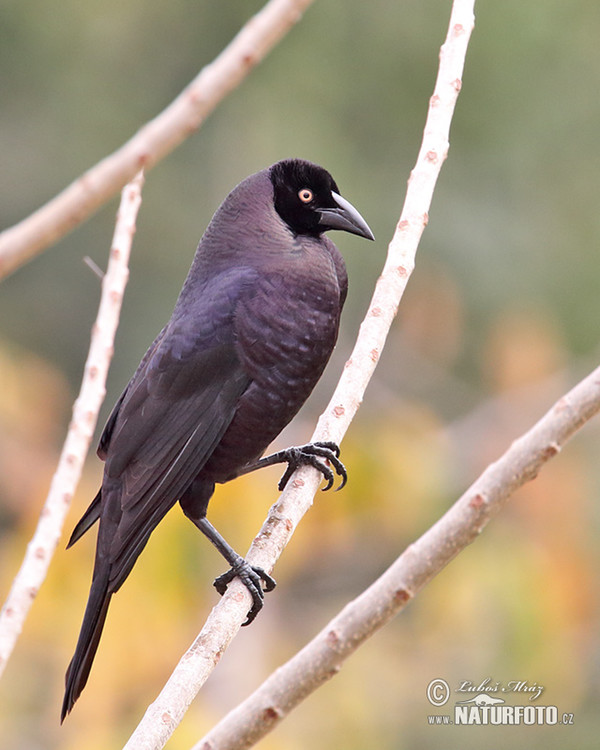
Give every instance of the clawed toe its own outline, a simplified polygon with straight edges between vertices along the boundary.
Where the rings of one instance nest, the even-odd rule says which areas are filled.
[[[293,447],[281,452],[282,460],[287,461],[288,465],[278,485],[280,492],[284,489],[293,473],[301,466],[310,465],[320,471],[327,483],[322,491],[330,490],[334,483],[334,472],[325,462],[329,462],[337,474],[341,477],[341,481],[337,489],[344,487],[347,481],[347,472],[344,465],[339,459],[340,449],[338,445],[331,441],[325,441],[312,443],[298,447]]]
[[[236,577],[240,578],[252,596],[253,603],[246,620],[242,626],[248,626],[255,618],[263,606],[264,593],[271,591],[275,588],[276,584],[275,580],[259,566],[252,566],[244,559],[240,557],[240,560],[235,563],[227,572],[216,578],[213,584],[220,595],[224,594],[229,583]],[[262,585],[264,582],[264,591]]]

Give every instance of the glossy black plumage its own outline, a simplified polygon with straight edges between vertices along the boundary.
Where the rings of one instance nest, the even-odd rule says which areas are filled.
[[[187,516],[209,537],[230,562],[233,570],[216,585],[221,592],[233,575],[240,575],[253,595],[254,605],[249,620],[259,611],[263,580],[268,591],[275,584],[265,572],[251,568],[233,551],[206,520],[206,508],[216,485],[248,471],[304,403],[323,371],[336,341],[341,310],[347,293],[347,275],[341,254],[323,232],[340,228],[372,239],[372,234],[356,210],[342,198],[332,177],[321,167],[299,160],[283,161],[246,179],[230,193],[213,217],[202,239],[170,320],[152,344],[112,412],[101,438],[97,454],[106,462],[101,489],[72,534],[71,545],[99,519],[97,550],[90,594],[77,647],[67,673],[62,719],[71,709],[88,678],[111,597],[125,580],[154,528],[178,500]]]

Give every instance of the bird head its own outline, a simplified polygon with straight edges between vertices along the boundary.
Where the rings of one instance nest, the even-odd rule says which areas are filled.
[[[344,198],[339,194],[339,189],[329,172],[317,165],[307,161],[296,159],[288,159],[274,164],[269,171],[270,178],[273,185],[275,209],[294,234],[316,236],[333,229],[346,231],[374,241],[374,235],[360,213]]]

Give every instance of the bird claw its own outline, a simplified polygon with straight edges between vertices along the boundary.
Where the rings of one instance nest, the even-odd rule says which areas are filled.
[[[240,557],[227,572],[216,578],[213,584],[219,594],[223,596],[229,583],[236,577],[240,578],[252,596],[253,604],[247,615],[247,618],[242,625],[247,626],[253,621],[263,606],[264,593],[271,591],[276,587],[276,581],[260,567],[250,565],[244,558]],[[260,582],[264,582],[264,592]]]
[[[281,461],[286,461],[288,465],[278,484],[279,491],[283,491],[293,473],[300,467],[306,465],[312,466],[321,472],[327,483],[322,491],[330,490],[334,483],[334,473],[325,462],[329,462],[337,474],[341,477],[341,481],[337,489],[338,490],[344,487],[347,481],[347,470],[339,458],[340,448],[334,441],[325,441],[307,444],[303,446],[291,447],[281,452]]]

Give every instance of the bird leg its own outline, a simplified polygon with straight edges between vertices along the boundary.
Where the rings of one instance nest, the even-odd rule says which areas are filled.
[[[335,471],[341,478],[341,482],[337,489],[344,487],[347,481],[347,472],[344,465],[339,459],[340,449],[338,445],[332,441],[310,443],[302,446],[293,446],[262,458],[253,463],[246,465],[237,475],[245,474],[261,468],[279,463],[288,463],[287,467],[278,484],[279,491],[283,491],[293,473],[300,467],[306,465],[312,466],[321,472],[327,484],[322,491],[330,490],[334,482],[334,473],[326,462],[330,463]]]
[[[196,525],[214,545],[231,566],[230,570],[215,579],[213,584],[220,595],[224,594],[229,583],[236,577],[240,578],[252,596],[253,604],[243,625],[248,625],[253,621],[263,605],[264,593],[273,590],[276,585],[275,580],[260,567],[251,565],[231,547],[206,517],[198,519],[192,519]],[[265,583],[263,592],[261,581]]]

